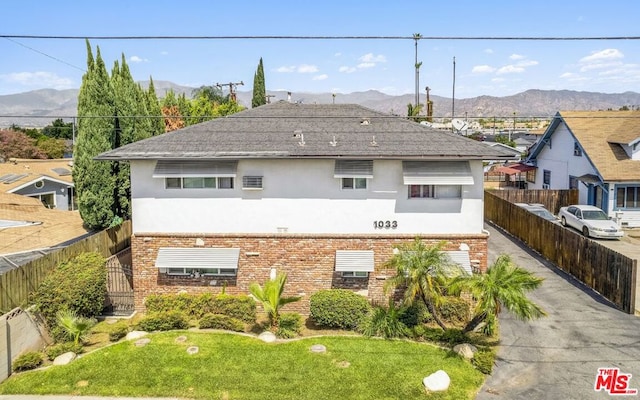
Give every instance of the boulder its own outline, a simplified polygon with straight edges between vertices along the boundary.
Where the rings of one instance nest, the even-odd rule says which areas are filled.
[[[187,348],[186,352],[190,355],[197,354],[199,351],[199,347],[195,346],[191,346]]]
[[[434,373],[428,376],[423,379],[423,383],[427,391],[433,392],[438,391],[443,391],[447,390],[450,384],[450,378],[446,372],[442,370],[439,370]]]
[[[271,343],[276,341],[276,337],[274,333],[269,331],[264,331],[266,332],[263,332],[258,336],[260,340],[261,340],[267,343]]]
[[[315,344],[311,346],[310,351],[314,353],[324,353],[326,352],[326,348],[324,345],[320,344]]]
[[[476,347],[468,343],[462,343],[464,344],[459,344],[453,347],[453,351],[468,360],[473,359],[474,355],[478,350]]]
[[[76,353],[72,352],[67,352],[60,355],[54,359],[53,364],[54,365],[67,365],[77,357]]]
[[[147,335],[149,333],[142,331],[131,331],[126,335],[125,340],[132,340],[139,339]]]

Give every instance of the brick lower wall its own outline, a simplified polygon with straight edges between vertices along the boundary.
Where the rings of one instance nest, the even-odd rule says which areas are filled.
[[[229,294],[249,294],[248,286],[254,282],[262,283],[268,279],[272,268],[276,269],[277,273],[287,273],[287,283],[284,296],[301,296],[302,300],[285,306],[284,311],[294,311],[306,315],[309,311],[309,297],[318,290],[336,288],[350,289],[367,296],[372,302],[385,302],[384,285],[386,280],[394,274],[394,270],[384,269],[383,265],[392,255],[394,246],[413,241],[416,236],[313,235],[315,236],[289,235],[176,235],[141,233],[132,236],[133,278],[136,310],[143,311],[145,298],[151,294],[203,293],[208,292],[216,294],[224,290]],[[158,249],[163,247],[176,247],[183,248],[206,247],[240,248],[237,275],[233,277],[198,277],[172,276],[162,273],[155,266]],[[445,250],[458,250],[462,242],[468,246],[471,261],[482,273],[487,269],[488,234],[470,235],[421,236],[426,244],[435,244],[441,241],[446,241]],[[335,250],[374,250],[375,271],[370,273],[368,278],[344,278],[335,271]]]

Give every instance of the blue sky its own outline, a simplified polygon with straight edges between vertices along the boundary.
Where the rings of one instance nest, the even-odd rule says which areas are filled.
[[[594,37],[639,36],[640,3],[636,0],[522,1],[470,1],[440,2],[421,0],[389,1],[250,1],[121,1],[22,0],[3,3],[1,35],[94,36],[411,36],[418,32],[424,37]],[[415,42],[411,40],[286,40],[264,39],[213,40],[96,40],[91,41],[94,51],[98,45],[108,70],[124,53],[135,80],[166,80],[183,85],[196,86],[242,81],[246,84],[238,90],[251,90],[253,78],[259,59],[263,57],[267,90],[346,93],[373,89],[390,94],[415,93]],[[640,92],[640,40],[531,41],[523,40],[419,40],[420,91],[429,85],[432,95],[451,97],[453,84],[453,57],[456,61],[455,98],[512,95],[529,89],[595,91],[609,93]],[[86,64],[86,48],[83,40],[25,39],[0,38],[0,95],[45,88],[79,88]]]

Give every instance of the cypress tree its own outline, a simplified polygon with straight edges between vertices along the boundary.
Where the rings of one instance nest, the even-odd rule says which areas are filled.
[[[154,83],[152,78],[150,76],[150,81],[148,89],[145,96],[146,101],[145,102],[148,114],[151,119],[151,135],[153,136],[161,134],[165,132],[165,127],[164,122],[162,118],[162,112],[160,104],[155,89]]]
[[[264,76],[263,61],[261,57],[256,71],[254,75],[253,90],[252,104],[252,108],[258,107],[258,106],[266,104],[266,93],[265,80]]]
[[[93,229],[103,228],[111,224],[115,217],[113,195],[115,184],[115,180],[112,174],[113,163],[92,159],[99,154],[112,149],[111,143],[114,130],[113,120],[114,100],[113,92],[107,71],[98,46],[95,61],[87,39],[87,70],[82,79],[82,83],[78,97],[78,127],[76,148],[74,152],[74,160],[73,177],[78,205],[80,214],[86,226]]]

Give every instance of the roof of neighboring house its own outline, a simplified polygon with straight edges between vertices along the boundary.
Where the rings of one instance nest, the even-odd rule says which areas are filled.
[[[555,130],[562,120],[564,122],[604,181],[615,181],[640,180],[640,160],[631,160],[619,143],[629,144],[640,139],[640,111],[561,111],[556,116],[544,136],[532,153],[532,158],[536,157],[545,145],[545,141]]]
[[[0,164],[0,192],[11,192],[31,183],[34,183],[44,178],[67,185],[73,186],[71,173],[72,169],[72,159],[11,159],[8,161]]]
[[[122,159],[247,158],[332,158],[340,157],[363,158],[446,159],[511,159],[513,155],[498,148],[491,148],[471,139],[425,126],[401,117],[389,115],[354,104],[302,104],[282,101],[265,105],[140,141],[101,154],[96,158],[101,160]]]
[[[39,200],[15,194],[0,193],[0,255],[18,253],[48,248],[72,241],[85,235],[90,232],[83,225],[83,221],[77,211],[65,211],[45,208]]]

